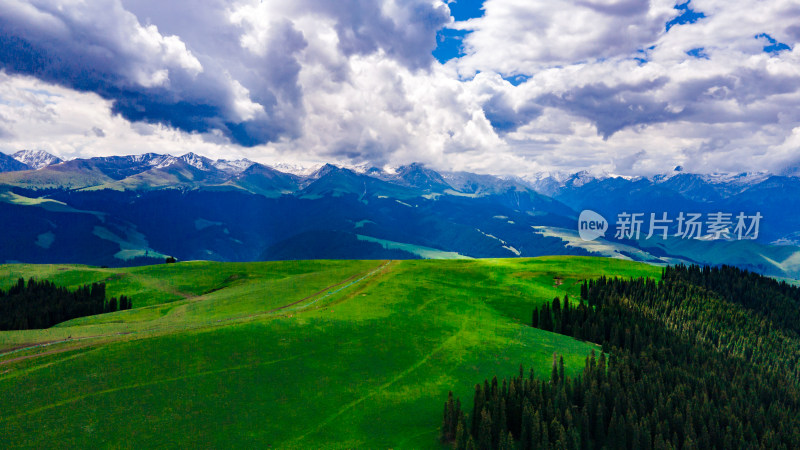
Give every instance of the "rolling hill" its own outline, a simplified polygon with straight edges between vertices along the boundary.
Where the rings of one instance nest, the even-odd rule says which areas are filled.
[[[193,262],[122,269],[107,269],[69,265],[0,265],[0,288],[6,289],[18,277],[35,277],[74,287],[90,282],[105,281],[109,295],[129,294],[135,309],[73,320],[49,329],[0,332],[0,429],[6,446],[169,446],[181,441],[181,446],[313,448],[440,448],[441,401],[452,386],[462,399],[470,398],[475,380],[497,373],[514,373],[523,362],[543,378],[549,375],[554,351],[564,355],[567,373],[577,373],[594,345],[528,326],[532,307],[565,293],[577,298],[581,280],[606,275],[659,277],[660,268],[605,258],[549,257],[540,259],[428,261],[294,261],[267,263]]]

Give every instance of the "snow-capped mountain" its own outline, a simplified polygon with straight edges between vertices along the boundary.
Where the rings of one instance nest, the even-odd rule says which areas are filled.
[[[88,206],[109,216],[92,224],[83,216],[45,216],[33,202],[23,210],[14,198],[0,198],[0,213],[23,214],[34,228],[8,226],[2,230],[9,245],[0,245],[0,262],[37,254],[40,261],[104,247],[93,230],[114,223],[133,224],[151,243],[185,259],[213,258],[236,260],[314,257],[363,258],[399,256],[382,247],[360,243],[363,236],[477,257],[537,256],[541,254],[590,253],[573,246],[569,237],[580,211],[590,208],[612,222],[622,212],[667,214],[671,220],[683,212],[761,215],[764,219],[758,242],[742,242],[706,257],[705,250],[692,250],[681,240],[664,243],[645,258],[689,258],[693,261],[715,263],[729,262],[728,256],[744,255],[741,263],[777,275],[800,273],[800,267],[787,269],[782,261],[795,261],[793,245],[800,241],[800,219],[789,212],[800,209],[800,178],[762,173],[692,174],[679,169],[652,177],[626,177],[590,171],[533,174],[523,178],[461,172],[440,172],[418,163],[397,167],[275,165],[270,167],[247,160],[213,160],[191,152],[181,156],[148,153],[139,155],[99,157],[72,160],[33,171],[25,164],[3,153],[0,160],[0,191],[6,186],[42,192],[80,211]],[[53,256],[36,244],[39,232],[49,228],[60,242],[76,242],[76,246],[62,248],[63,254]],[[337,253],[304,253],[309,239],[325,248],[335,234],[357,243]],[[81,261],[98,264],[117,263],[114,248],[101,255],[86,253]],[[654,241],[624,243],[625,248],[651,248]],[[11,242],[28,242],[22,253],[14,253]],[[175,234],[190,234],[183,245],[175,247]],[[620,250],[616,257],[641,258],[627,250]],[[616,245],[613,235],[606,235],[607,245]],[[783,248],[768,247],[769,243],[781,243]]]
[[[228,160],[218,159],[212,163],[213,167],[225,173],[238,175],[245,171],[255,163],[247,159],[233,160]]]
[[[184,161],[189,165],[203,171],[208,171],[214,168],[214,162],[210,159],[196,154],[192,152],[190,152],[179,157],[178,159]]]
[[[693,174],[685,172],[681,166],[677,166],[673,171],[648,177],[650,180],[657,184],[666,182],[673,178],[690,175],[711,184],[718,185],[733,185],[745,188],[763,182],[772,175],[768,172],[717,172],[705,174]]]
[[[178,159],[170,155],[164,155],[153,153],[147,153],[140,155],[133,155],[126,157],[130,159],[131,163],[138,165],[142,164],[154,168],[160,168],[167,167],[175,162]]]
[[[713,184],[720,185],[729,185],[741,187],[743,190],[747,188],[761,183],[768,179],[772,174],[765,172],[745,172],[741,173],[714,173],[702,175],[706,181]]]
[[[682,167],[678,166],[671,172],[656,175],[649,178],[655,185],[659,185],[680,193],[690,199],[703,202],[723,199],[739,194],[753,186],[763,183],[772,175],[766,172],[725,173],[721,172],[706,174],[693,174],[684,172]]]
[[[535,191],[545,195],[551,196],[561,188],[566,177],[559,173],[546,172],[542,173],[538,173],[522,177],[522,180]]]
[[[766,172],[721,173],[697,174],[686,172],[680,165],[671,171],[646,177],[613,175],[608,173],[594,173],[586,170],[573,173],[563,172],[545,172],[532,174],[521,178],[522,182],[537,192],[550,196],[557,196],[567,190],[574,190],[579,189],[592,182],[600,182],[611,179],[624,180],[632,182],[645,181],[655,186],[659,186],[679,193],[694,200],[701,201],[710,201],[729,197],[740,193],[753,186],[760,184],[774,175]]]
[[[564,188],[578,188],[592,181],[598,180],[602,180],[612,177],[607,173],[594,173],[584,170],[575,173],[565,172],[546,172],[538,173],[522,177],[522,180],[535,191],[544,195],[552,196]]]
[[[304,177],[312,175],[323,167],[323,164],[315,164],[305,165],[299,164],[279,163],[274,164],[269,164],[268,166],[278,171]]]
[[[179,157],[175,157],[171,155],[165,154],[148,153],[140,155],[133,155],[126,157],[132,165],[142,165],[157,169],[165,168],[173,165],[181,161],[197,169],[204,171],[209,171],[218,170],[230,175],[238,175],[255,163],[246,159],[234,160],[227,160],[219,159],[215,161],[200,155],[190,152]]]
[[[570,187],[580,187],[592,181],[605,179],[609,177],[606,173],[600,176],[595,175],[586,170],[584,170],[579,172],[575,173],[569,177],[564,181],[564,185]]]
[[[231,175],[239,174],[255,163],[246,159],[236,160],[224,160],[220,159],[215,161],[200,155],[191,152],[178,157],[167,154],[148,153],[137,155],[131,155],[119,157],[93,158],[95,160],[102,161],[106,163],[113,162],[117,165],[132,168],[139,168],[139,170],[160,169],[166,168],[174,165],[180,161],[199,170],[208,172],[218,170]]]
[[[43,150],[22,150],[13,154],[12,157],[16,160],[28,166],[29,168],[37,170],[47,166],[63,162],[63,160]]]

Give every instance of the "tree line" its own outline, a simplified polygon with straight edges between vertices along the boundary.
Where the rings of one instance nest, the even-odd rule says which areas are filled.
[[[457,448],[582,449],[800,448],[800,392],[797,372],[800,342],[791,324],[771,320],[771,314],[757,304],[755,294],[770,298],[779,307],[793,301],[794,292],[784,284],[763,280],[745,271],[722,269],[717,272],[691,267],[666,268],[662,280],[602,278],[583,284],[578,305],[557,298],[533,310],[532,326],[601,344],[604,352],[587,356],[582,373],[573,377],[564,375],[563,359],[554,357],[550,380],[537,380],[532,369],[526,378],[521,365],[519,375],[501,382],[496,378],[476,385],[471,411],[463,412],[460,400],[449,396],[443,414],[442,439]]]
[[[0,330],[18,330],[47,328],[70,319],[132,308],[131,300],[124,295],[106,300],[106,283],[95,283],[84,285],[72,291],[45,280],[39,281],[30,278],[27,283],[21,278],[7,291],[0,290]]]
[[[690,284],[704,288],[714,292],[730,302],[739,304],[765,317],[773,323],[783,328],[800,333],[800,288],[778,280],[731,266],[703,267],[696,265],[679,265],[665,268],[663,278],[667,280],[683,280]]]

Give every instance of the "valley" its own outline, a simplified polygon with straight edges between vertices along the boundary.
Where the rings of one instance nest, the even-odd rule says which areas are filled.
[[[182,260],[249,261],[313,259],[406,259],[534,257],[548,255],[602,256],[661,265],[677,263],[730,264],[773,276],[792,278],[800,277],[800,249],[795,241],[800,225],[786,210],[796,204],[797,178],[770,174],[698,175],[677,171],[652,177],[626,178],[578,173],[568,177],[536,174],[528,178],[494,176],[461,172],[438,172],[417,163],[390,169],[322,165],[314,170],[293,169],[294,174],[247,160],[212,160],[190,152],[180,157],[156,154],[89,158],[63,161],[45,152],[29,152],[6,163],[0,177],[0,215],[15,218],[0,224],[0,262],[55,263],[79,263],[115,267],[160,263],[169,256]],[[705,233],[694,239],[681,238],[675,218],[684,213],[697,213],[705,218],[717,212],[759,214],[765,219],[755,239],[737,239],[730,222],[728,238],[712,239]],[[670,216],[669,239],[647,238],[647,224],[636,238],[615,235],[619,214],[640,213],[645,219],[656,205],[659,213]],[[577,218],[583,209],[593,209],[608,220],[610,231],[594,241],[583,241],[577,234]]]
[[[425,0],[269,1],[0,0],[0,448],[124,448],[566,450],[800,449],[800,34],[798,2],[612,1]]]

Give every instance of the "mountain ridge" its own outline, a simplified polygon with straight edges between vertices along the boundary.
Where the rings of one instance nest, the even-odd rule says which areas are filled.
[[[47,166],[63,162],[63,160],[43,150],[21,150],[10,156],[32,169],[40,169]]]
[[[11,168],[0,165],[0,173],[29,170],[38,170],[52,166],[77,161],[93,161],[108,170],[113,166],[123,166],[128,163],[127,171],[132,174],[155,168],[164,168],[181,161],[202,171],[220,171],[231,176],[238,175],[257,163],[276,171],[303,179],[312,180],[333,169],[342,169],[381,180],[439,192],[452,188],[458,192],[475,194],[483,190],[496,191],[499,187],[522,187],[549,196],[564,190],[579,187],[591,182],[618,179],[634,182],[642,180],[693,196],[695,189],[709,189],[724,199],[737,194],[774,176],[797,178],[799,174],[760,172],[698,173],[686,172],[679,166],[671,171],[648,176],[624,176],[607,173],[594,173],[589,170],[533,173],[522,177],[491,174],[481,174],[462,171],[437,171],[418,161],[386,170],[374,167],[340,165],[328,163],[317,166],[302,166],[285,163],[263,164],[245,159],[232,160],[220,159],[215,160],[190,151],[178,157],[168,154],[150,153],[120,156],[105,156],[64,160],[42,150],[22,150],[11,155],[3,154],[21,163]]]
[[[800,208],[800,178],[758,173],[698,175],[679,170],[655,177],[622,177],[584,172],[523,178],[458,172],[440,172],[418,163],[393,168],[351,167],[325,164],[312,171],[296,168],[294,175],[250,160],[215,160],[190,152],[178,157],[154,153],[70,160],[33,169],[7,156],[16,170],[0,173],[0,212],[16,219],[0,225],[0,261],[58,262],[122,265],[152,261],[155,255],[172,255],[182,259],[208,259],[224,261],[247,261],[268,258],[314,257],[314,246],[307,243],[334,239],[354,245],[319,245],[317,257],[365,258],[389,255],[436,255],[458,254],[467,257],[508,257],[559,254],[599,255],[654,263],[697,262],[712,264],[731,262],[770,274],[800,277],[800,219],[785,212]],[[646,226],[638,240],[614,235],[620,213],[666,214],[671,218],[670,235],[676,232],[675,218],[686,212],[706,216],[716,212],[765,217],[757,241],[707,246],[679,240],[648,241]],[[592,243],[579,239],[577,218],[585,208],[600,213],[608,222],[609,233]]]

